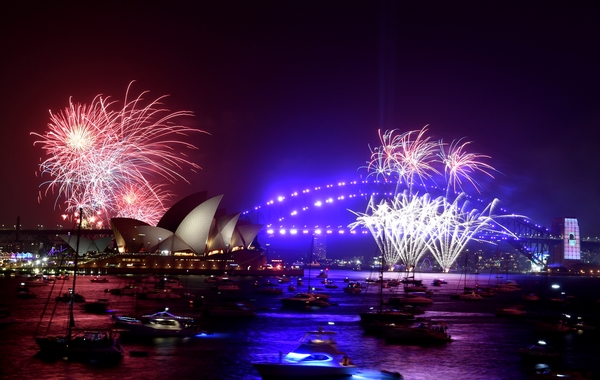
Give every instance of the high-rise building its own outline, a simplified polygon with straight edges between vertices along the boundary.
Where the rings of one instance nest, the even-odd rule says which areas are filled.
[[[579,263],[581,260],[581,255],[580,234],[577,218],[555,218],[553,222],[551,231],[552,235],[560,237],[562,240],[560,244],[556,245],[553,251],[553,255],[551,264],[559,264],[567,266],[570,264]]]

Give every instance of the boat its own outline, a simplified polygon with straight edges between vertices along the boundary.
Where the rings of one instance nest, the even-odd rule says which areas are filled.
[[[475,292],[467,292],[465,293],[459,294],[454,296],[454,299],[465,300],[482,300],[484,299],[483,296]]]
[[[191,337],[197,335],[200,331],[199,326],[196,325],[194,318],[177,315],[170,313],[166,307],[165,310],[150,314],[143,315],[139,318],[128,316],[113,316],[112,319],[116,327],[124,330],[122,334],[131,336],[140,337]]]
[[[84,310],[89,313],[98,314],[104,314],[108,312],[108,310],[109,300],[107,299],[101,298],[103,299],[99,299],[96,301],[86,302],[82,305],[81,305]]]
[[[106,289],[104,291],[114,295],[135,295],[139,293],[143,293],[144,292],[144,288],[133,284],[129,284],[120,288]]]
[[[30,288],[24,283],[22,282],[17,286],[16,291],[17,289],[16,297],[18,298],[25,299],[36,298],[37,296],[35,293],[31,292]]]
[[[204,316],[208,318],[243,318],[254,317],[257,315],[252,306],[242,302],[230,302],[219,305],[205,306],[203,310]]]
[[[517,317],[526,315],[527,313],[526,311],[516,307],[505,307],[503,308],[499,308],[495,310],[495,315],[498,316],[503,317],[501,316],[510,317]]]
[[[360,312],[359,315],[363,327],[366,331],[371,329],[374,325],[377,330],[380,324],[391,323],[405,323],[414,320],[414,315],[410,312],[391,309],[384,309],[383,290],[384,284],[386,283],[383,279],[383,270],[384,266],[382,254],[382,263],[380,271],[380,276],[378,282],[379,288],[377,308],[373,307],[369,310],[365,312]]]
[[[518,352],[522,359],[527,360],[533,360],[537,362],[542,361],[551,361],[562,360],[563,354],[559,352],[551,346],[547,345],[545,341],[540,340],[536,343],[528,346],[524,348],[519,348]]]
[[[423,285],[409,284],[405,285],[404,286],[404,292],[427,292],[427,286]]]
[[[326,280],[324,287],[328,289],[337,289],[339,286],[332,281],[330,280]]]
[[[322,270],[321,270],[319,274],[315,277],[320,278],[328,278],[328,273],[326,271]]]
[[[21,283],[25,285],[26,286],[32,287],[43,286],[47,286],[49,285],[49,281],[44,277],[40,276],[36,276],[34,277],[30,277],[21,281]]]
[[[11,324],[16,323],[16,319],[10,317],[11,313],[9,306],[4,304],[0,304],[0,327],[3,327]]]
[[[383,332],[387,342],[391,343],[412,344],[420,344],[425,345],[430,344],[451,342],[451,337],[447,332],[447,327],[444,323],[430,322],[421,322],[413,326],[391,326]]]
[[[97,276],[89,280],[94,283],[107,283],[109,282],[107,278],[105,277],[101,277]]]
[[[311,278],[311,266],[309,266],[308,281],[308,291],[305,293],[297,293],[290,297],[279,298],[284,308],[309,309],[313,309],[324,308],[332,305],[328,302],[329,296],[325,294],[315,293],[312,292],[313,289],[310,284]],[[312,236],[308,263],[313,262],[314,236]],[[298,279],[298,286],[302,285],[301,279]],[[328,276],[326,272],[321,271],[321,273],[325,273],[325,277]]]
[[[85,302],[85,297],[77,293],[74,293],[74,291],[71,287],[68,292],[63,293],[63,294],[56,297],[56,302]]]
[[[483,296],[476,291],[477,287],[473,288],[467,286],[467,280],[468,258],[468,252],[465,252],[464,280],[463,287],[463,292],[461,293],[457,292],[449,295],[451,299],[460,300],[465,300],[472,301],[483,300]],[[458,285],[460,287],[460,280]]]
[[[170,289],[154,289],[154,290],[138,293],[138,298],[142,299],[153,300],[177,299],[183,298],[180,294],[174,292]]]
[[[75,329],[76,324],[74,313],[74,309],[78,259],[82,217],[80,217],[76,248],[74,252],[75,257],[74,261],[73,282],[72,287],[69,292],[71,299],[69,303],[69,308],[66,322],[67,330],[57,334],[50,334],[48,333],[52,326],[52,320],[57,319],[53,316],[51,317],[46,330],[46,334],[40,334],[36,331],[34,338],[40,350],[39,354],[44,357],[61,358],[66,358],[70,360],[88,362],[118,362],[124,355],[124,350],[120,342],[118,332],[111,329]],[[80,208],[80,216],[83,212]]]
[[[301,309],[314,308],[319,308],[328,307],[332,305],[319,296],[315,294],[309,293],[297,293],[290,297],[279,298],[283,307],[290,308],[297,308]]]
[[[343,290],[345,293],[356,294],[361,293],[362,291],[362,287],[360,283],[358,282],[348,282],[346,288],[345,286]]]
[[[434,301],[432,299],[422,296],[408,293],[403,297],[392,297],[388,298],[387,303],[389,305],[404,305],[423,306],[433,304]]]
[[[536,293],[529,293],[525,294],[522,294],[521,299],[524,301],[532,302],[535,301],[539,301],[540,299],[539,295]]]
[[[266,286],[259,286],[254,289],[254,293],[259,294],[275,295],[279,295],[283,294],[283,289],[279,288],[280,287]]]
[[[294,378],[299,379],[345,377],[350,377],[357,373],[358,369],[343,352],[339,351],[337,344],[334,340],[335,332],[331,331],[324,331],[321,327],[316,331],[309,331],[305,333],[300,343],[295,349],[284,355],[280,351],[279,360],[271,362],[257,362],[253,363],[254,367],[263,379],[284,379]]]

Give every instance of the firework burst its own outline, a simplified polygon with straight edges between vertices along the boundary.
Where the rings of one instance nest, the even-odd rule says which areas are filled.
[[[502,216],[492,215],[494,207],[499,201],[495,200],[479,212],[474,209],[468,210],[467,196],[463,191],[450,202],[449,197],[450,190],[463,190],[463,183],[470,183],[479,193],[479,187],[473,176],[477,173],[482,173],[493,178],[491,173],[495,168],[482,161],[490,156],[466,152],[470,142],[456,140],[447,145],[441,141],[434,143],[426,136],[427,126],[419,130],[399,133],[395,130],[379,133],[381,145],[371,150],[371,156],[367,166],[369,174],[389,180],[394,179],[398,181],[396,193],[392,196],[377,203],[372,197],[365,213],[352,211],[357,217],[351,228],[364,227],[370,231],[388,265],[392,266],[398,263],[404,264],[407,268],[414,267],[426,252],[430,252],[443,269],[448,269],[469,241],[476,240],[475,234],[488,232],[507,235],[512,234],[495,223],[495,219]],[[428,181],[434,182],[443,180],[446,184],[446,196],[433,199],[428,193],[421,196],[413,192],[413,183],[416,179],[423,184]],[[398,187],[403,181],[406,185],[406,190],[400,194]]]
[[[39,166],[39,174],[51,178],[40,185],[46,189],[40,196],[56,195],[55,208],[62,200],[66,214],[72,214],[82,207],[85,215],[94,215],[98,210],[108,218],[120,216],[136,216],[150,224],[155,224],[165,209],[165,203],[172,195],[161,187],[165,182],[187,181],[183,172],[187,167],[193,171],[201,168],[187,158],[184,151],[198,148],[184,138],[193,134],[207,132],[175,123],[178,118],[193,116],[189,111],[171,112],[162,105],[163,96],[149,102],[143,101],[147,91],[129,101],[130,83],[122,107],[115,101],[97,95],[89,105],[75,103],[70,100],[68,107],[57,113],[51,113],[47,131],[43,134],[31,133],[40,139],[33,144],[41,146],[47,157]]]

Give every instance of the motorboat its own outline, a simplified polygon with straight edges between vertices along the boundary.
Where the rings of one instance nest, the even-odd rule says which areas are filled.
[[[174,315],[165,308],[165,310],[150,314],[143,315],[139,318],[127,316],[113,316],[112,318],[116,327],[126,330],[123,334],[139,337],[190,337],[196,335],[199,331],[198,327],[195,323],[194,318],[190,317]]]
[[[22,282],[17,286],[17,292],[16,294],[17,298],[25,299],[36,298],[37,296],[35,293],[31,292],[30,288]]]
[[[300,345],[290,352],[284,355],[280,351],[279,360],[271,362],[255,362],[254,367],[263,378],[268,379],[284,379],[294,378],[299,379],[345,377],[350,377],[355,374],[358,370],[357,368],[344,353],[338,350],[337,344],[334,340],[335,332],[329,331],[324,331],[321,327],[316,331],[307,331],[301,341]]]
[[[528,293],[522,295],[521,298],[524,301],[539,301],[540,299],[539,295],[535,293]]]
[[[35,286],[47,286],[49,285],[49,281],[44,277],[36,276],[37,277],[33,277],[22,280],[23,281],[20,282],[26,286],[34,287]]]
[[[319,274],[315,277],[320,278],[326,278],[328,277],[328,273],[325,271],[321,270]]]
[[[325,283],[324,287],[328,289],[337,289],[339,286],[332,281],[331,280],[327,280]]]
[[[277,281],[280,283],[286,283],[290,282],[290,278],[284,275],[283,275],[279,277],[278,276]]]
[[[413,326],[391,326],[383,332],[387,342],[394,343],[419,344],[428,345],[426,344],[445,343],[451,341],[451,336],[448,334],[446,325],[442,323],[432,322],[421,322]]]
[[[563,355],[551,346],[547,345],[545,341],[540,340],[536,343],[528,346],[524,348],[519,348],[518,351],[522,359],[527,360],[544,361],[554,361],[562,359]]]
[[[346,288],[345,286],[343,290],[345,293],[356,294],[361,293],[362,291],[362,287],[360,283],[356,282],[348,282]]]
[[[280,298],[283,307],[294,308],[309,308],[316,307],[318,308],[332,306],[328,302],[318,295],[311,293],[297,293],[291,297]]]
[[[96,301],[86,302],[82,305],[81,305],[84,310],[89,313],[98,314],[104,314],[108,312],[109,299],[99,299]]]
[[[85,302],[85,297],[77,293],[73,293],[73,289],[69,289],[69,291],[64,293],[63,294],[56,297],[56,301],[59,302]]]
[[[107,278],[105,277],[95,276],[97,277],[95,277],[89,280],[93,283],[107,283],[109,282]]]

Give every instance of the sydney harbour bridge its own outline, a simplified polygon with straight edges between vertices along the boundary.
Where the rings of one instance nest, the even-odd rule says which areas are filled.
[[[374,180],[359,180],[348,182],[339,182],[279,195],[242,213],[240,219],[265,226],[259,236],[261,245],[268,245],[273,241],[301,236],[324,235],[349,241],[372,240],[370,232],[365,229],[352,229],[348,226],[356,220],[356,214],[352,212],[365,212],[369,200],[373,197],[380,199],[393,197],[398,191],[397,184]],[[541,266],[553,262],[552,252],[565,241],[561,231],[553,231],[547,226],[537,224],[523,216],[509,213],[507,209],[499,208],[494,210],[494,214],[501,217],[496,219],[498,224],[497,233],[490,231],[474,236],[478,240],[497,245],[501,243],[509,245],[532,262]],[[74,231],[39,229],[33,230],[5,229],[0,231],[0,242],[5,250],[45,254],[52,249],[59,250],[66,249],[67,245],[59,236],[76,233]],[[82,230],[82,236],[93,240],[112,235],[112,230]],[[580,240],[581,251],[600,252],[600,242],[596,240]],[[485,208],[490,201],[470,197],[469,202],[476,208]],[[419,194],[429,193],[435,196],[438,191],[435,187],[427,188],[423,187],[412,190]],[[509,235],[502,231],[510,231]]]

